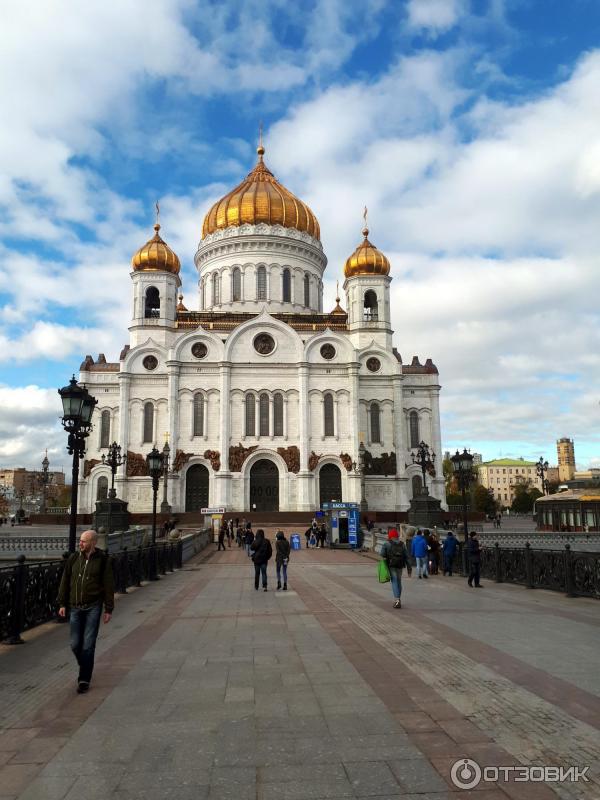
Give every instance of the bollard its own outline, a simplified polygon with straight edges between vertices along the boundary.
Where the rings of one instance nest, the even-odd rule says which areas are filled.
[[[137,549],[136,565],[135,572],[136,581],[135,584],[137,588],[141,586],[143,567],[143,549],[140,544]]]
[[[526,577],[526,584],[527,588],[532,589],[534,588],[533,575],[533,559],[532,555],[530,542],[525,542],[525,555]]]
[[[573,555],[571,549],[571,545],[567,543],[565,546],[565,583],[566,595],[569,597],[576,597],[575,586],[574,566],[573,561]]]
[[[127,594],[128,576],[128,556],[127,547],[124,547],[122,553],[119,554],[118,573],[118,594]]]
[[[494,550],[495,560],[495,581],[498,583],[502,582],[501,559],[501,554],[499,542],[496,542]]]
[[[15,568],[15,581],[13,591],[11,606],[11,632],[9,637],[6,641],[7,644],[15,645],[25,643],[20,635],[23,629],[25,616],[24,612],[26,573],[27,568],[25,564],[26,559],[24,555],[20,555],[17,560],[17,565]]]

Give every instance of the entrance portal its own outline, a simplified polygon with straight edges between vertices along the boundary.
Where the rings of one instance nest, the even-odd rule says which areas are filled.
[[[279,472],[277,467],[272,461],[265,459],[261,459],[252,466],[250,472],[250,511],[268,511],[270,512],[279,510]]]
[[[198,511],[209,506],[209,472],[207,467],[201,464],[197,464],[190,467],[186,474],[186,488],[185,511],[188,512]]]
[[[326,464],[319,470],[319,504],[322,509],[324,503],[337,502],[342,502],[342,483],[341,472],[338,466],[334,464]]]

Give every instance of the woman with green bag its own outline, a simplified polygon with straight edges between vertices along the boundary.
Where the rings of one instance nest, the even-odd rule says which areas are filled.
[[[394,598],[394,608],[401,608],[401,600],[402,584],[401,582],[402,570],[405,566],[410,577],[412,570],[405,545],[399,538],[398,532],[395,528],[388,531],[388,541],[384,543],[381,553],[382,557],[380,565],[385,564],[388,571]]]

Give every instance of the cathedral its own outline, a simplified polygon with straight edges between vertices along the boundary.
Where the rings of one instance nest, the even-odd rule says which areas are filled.
[[[154,236],[136,252],[131,261],[132,307],[129,339],[116,364],[86,356],[80,368],[80,380],[98,401],[79,486],[80,512],[92,512],[111,482],[110,468],[101,462],[113,440],[128,454],[115,479],[116,495],[129,503],[130,512],[146,512],[152,509],[152,490],[144,459],[153,446],[169,445],[168,502],[174,512],[197,511],[205,507],[222,507],[229,511],[313,511],[330,501],[360,502],[362,485],[370,511],[407,511],[412,496],[421,490],[421,469],[412,462],[411,453],[424,440],[438,457],[427,484],[430,494],[444,501],[439,408],[439,375],[431,359],[404,362],[392,342],[390,303],[390,262],[369,240],[369,229],[344,265],[344,309],[338,296],[334,309],[323,311],[323,276],[327,261],[320,239],[320,226],[313,211],[278,181],[265,164],[262,144],[255,167],[238,186],[214,204],[206,215],[195,259],[198,275],[198,311],[188,310],[182,301],[179,258],[161,236],[158,221]]]

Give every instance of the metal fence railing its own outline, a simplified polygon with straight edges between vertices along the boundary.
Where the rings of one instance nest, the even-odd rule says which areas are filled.
[[[65,553],[61,559],[32,562],[28,562],[25,555],[20,555],[16,564],[0,568],[0,641],[11,644],[22,643],[21,633],[39,625],[57,618],[57,596],[62,573],[69,554]],[[206,547],[210,539],[210,531],[205,530],[192,533],[172,541],[158,542],[154,545],[141,545],[110,552],[116,593],[125,594],[128,588],[136,586],[181,568],[185,561]]]

